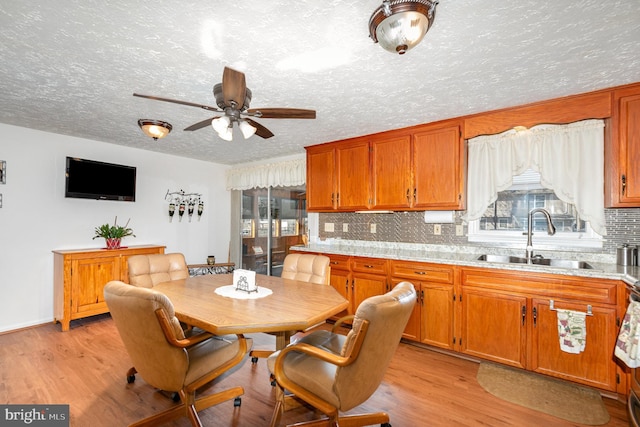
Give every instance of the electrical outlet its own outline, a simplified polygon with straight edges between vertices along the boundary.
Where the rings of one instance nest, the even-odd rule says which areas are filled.
[[[344,232],[348,232],[349,230],[349,224],[347,223],[343,223],[342,231]]]
[[[370,231],[371,233],[375,233],[377,232],[377,228],[376,223],[372,223],[371,225],[370,223]]]
[[[324,230],[326,232],[334,232],[334,223],[325,223]]]
[[[441,224],[434,224],[433,229],[434,235],[441,235]]]
[[[462,236],[463,234],[463,226],[462,224],[458,224],[457,226],[456,224],[456,236]]]

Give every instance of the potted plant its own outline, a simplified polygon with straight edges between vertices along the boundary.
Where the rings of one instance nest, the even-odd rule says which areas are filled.
[[[107,249],[115,249],[120,248],[121,239],[128,236],[136,237],[133,233],[133,229],[129,228],[128,229],[129,219],[124,226],[117,225],[117,215],[113,225],[107,223],[95,228],[95,235],[92,239],[101,238],[105,238]]]

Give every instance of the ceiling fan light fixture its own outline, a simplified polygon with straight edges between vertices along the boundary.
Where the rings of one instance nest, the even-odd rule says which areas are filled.
[[[245,139],[247,139],[253,135],[254,135],[257,129],[257,128],[253,126],[245,120],[241,120],[239,123],[239,127]]]
[[[402,55],[420,43],[434,22],[435,16],[435,10],[438,0],[383,0],[382,4],[372,14],[369,21],[369,32],[372,40],[388,51]]]
[[[229,127],[231,123],[230,118],[226,116],[221,116],[223,117],[219,117],[212,119],[211,124],[213,128],[219,135],[225,132],[228,127],[229,129]]]
[[[233,137],[233,129],[232,125],[229,125],[229,126],[222,131],[223,132],[218,132],[218,136],[222,139],[226,141],[232,141]]]
[[[138,124],[144,133],[155,140],[162,138],[169,134],[172,129],[172,125],[167,122],[162,121],[158,120],[146,119],[139,119]]]

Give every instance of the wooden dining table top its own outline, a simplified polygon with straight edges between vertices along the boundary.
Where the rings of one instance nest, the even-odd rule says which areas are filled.
[[[263,332],[279,332],[303,330],[322,322],[346,309],[349,303],[331,286],[314,284],[271,276],[256,274],[256,286],[270,289],[272,294],[256,299],[238,299],[222,296],[215,293],[215,288],[232,285],[233,274],[216,274],[191,277],[184,279],[160,283],[154,286],[154,290],[164,293],[171,301],[174,307],[176,317],[181,321],[218,335]]]

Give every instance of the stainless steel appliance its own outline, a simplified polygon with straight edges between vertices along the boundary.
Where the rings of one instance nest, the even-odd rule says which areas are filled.
[[[630,394],[628,400],[629,424],[633,427],[640,427],[640,368],[633,368],[631,371],[631,381]],[[630,299],[636,301],[640,301],[640,282],[636,282],[633,286],[630,286]]]

